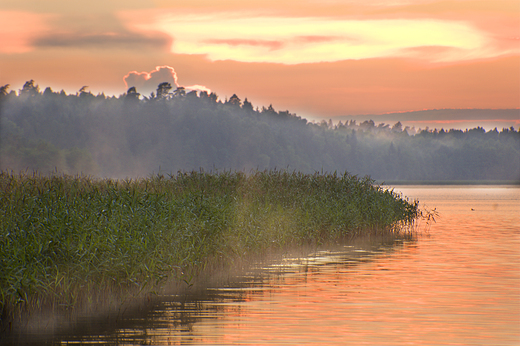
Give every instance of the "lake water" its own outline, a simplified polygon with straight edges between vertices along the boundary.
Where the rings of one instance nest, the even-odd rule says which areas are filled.
[[[520,188],[505,186],[399,186],[394,189],[432,209],[436,208],[439,215],[429,228],[419,225],[422,232],[414,241],[389,242],[338,248],[317,252],[299,261],[290,258],[255,271],[221,287],[212,287],[197,296],[167,297],[144,316],[131,318],[115,327],[107,326],[105,331],[55,340],[56,344],[187,345],[492,345],[520,345]]]

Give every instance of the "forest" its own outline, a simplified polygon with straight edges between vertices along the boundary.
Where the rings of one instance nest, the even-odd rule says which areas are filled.
[[[424,129],[419,131],[405,127],[399,122],[392,125],[373,121],[337,123],[323,121],[319,123],[311,122],[288,111],[277,111],[271,106],[254,107],[247,99],[242,100],[236,95],[222,101],[215,93],[187,90],[182,87],[174,88],[168,83],[159,84],[155,93],[144,97],[133,87],[118,97],[92,94],[85,86],[75,94],[53,91],[49,86],[42,91],[31,79],[19,91],[9,90],[9,85],[0,87],[0,169],[17,172],[34,170],[46,174],[54,172],[116,178],[145,177],[152,174],[194,170],[215,171],[237,170],[241,171],[281,169],[305,173],[345,171],[355,175],[366,176],[381,182],[472,182],[477,181],[520,182],[520,133],[514,127],[487,131],[480,127],[467,130],[446,129]]]

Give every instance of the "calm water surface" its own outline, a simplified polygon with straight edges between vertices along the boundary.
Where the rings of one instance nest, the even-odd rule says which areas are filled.
[[[57,344],[180,345],[465,345],[520,345],[520,191],[519,187],[493,186],[398,186],[394,189],[413,199],[419,199],[423,207],[437,210],[439,214],[434,224],[414,241],[358,247],[348,247],[315,253],[300,261],[289,259],[255,272],[226,287],[214,287],[198,297],[167,297],[144,317],[129,319],[124,327],[108,328],[105,332],[64,338]]]

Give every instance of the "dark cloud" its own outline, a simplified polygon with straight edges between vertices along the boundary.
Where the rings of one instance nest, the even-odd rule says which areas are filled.
[[[89,13],[86,11],[83,13],[76,13],[56,16],[50,21],[51,29],[33,40],[32,44],[36,47],[41,48],[52,48],[109,49],[116,49],[141,50],[145,49],[166,50],[171,46],[172,37],[160,32],[152,32],[145,34],[132,31],[127,28],[115,14],[111,13]]]
[[[48,47],[55,48],[97,48],[104,49],[111,48],[135,50],[136,49],[168,49],[171,44],[171,39],[169,36],[159,33],[153,36],[146,36],[139,34],[127,32],[107,32],[103,33],[77,33],[55,34],[38,38],[33,41],[33,45],[37,47],[44,48]]]
[[[175,88],[179,86],[177,82],[177,76],[175,71],[173,67],[167,66],[157,66],[156,69],[150,72],[140,72],[134,71],[130,72],[123,78],[127,88],[136,87],[137,91],[142,94],[147,95],[153,91],[155,91],[160,83],[168,82]]]

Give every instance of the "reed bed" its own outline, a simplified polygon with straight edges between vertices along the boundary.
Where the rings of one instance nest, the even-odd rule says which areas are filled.
[[[187,282],[210,262],[219,261],[224,264],[246,255],[260,255],[264,252],[307,243],[344,239],[369,232],[404,232],[418,216],[418,202],[411,203],[394,193],[375,185],[373,180],[345,174],[306,174],[285,171],[225,172],[216,173],[196,172],[180,172],[175,175],[157,175],[146,179],[124,180],[97,179],[75,176],[43,176],[36,174],[18,174],[2,171],[0,175],[0,305],[3,323],[17,316],[43,309],[73,309],[105,291],[120,292],[149,292],[170,280]]]

